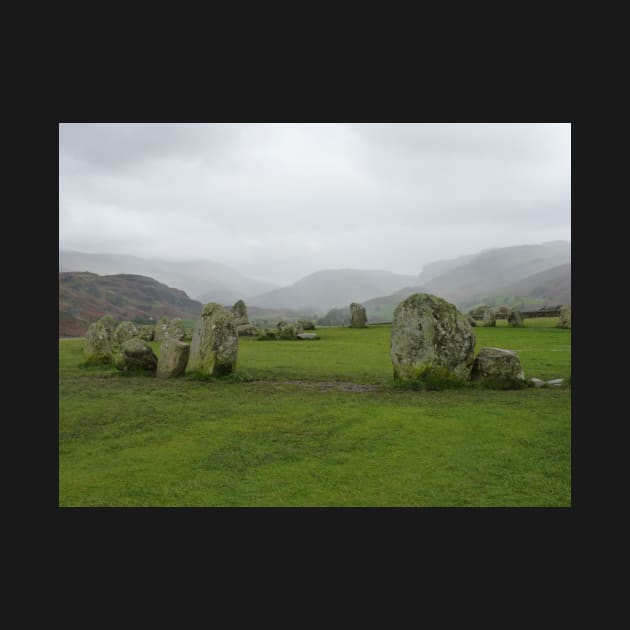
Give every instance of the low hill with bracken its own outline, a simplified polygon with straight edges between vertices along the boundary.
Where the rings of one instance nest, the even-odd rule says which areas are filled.
[[[188,318],[198,316],[202,309],[202,303],[189,298],[185,292],[168,286],[146,276],[122,274],[101,276],[87,272],[60,272],[59,277],[59,337],[83,336],[90,324],[106,314],[112,315],[116,320],[145,321],[156,320],[163,316]]]

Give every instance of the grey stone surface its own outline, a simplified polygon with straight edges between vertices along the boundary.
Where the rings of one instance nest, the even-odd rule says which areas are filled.
[[[483,318],[483,327],[496,327],[496,313],[493,308],[488,308],[484,311]]]
[[[547,385],[553,387],[558,387],[562,385],[564,380],[563,378],[559,378],[557,379],[553,379],[546,382]]]
[[[142,325],[139,329],[139,333],[138,337],[145,341],[153,341],[154,337],[155,330],[155,326],[151,325]]]
[[[124,342],[130,339],[137,338],[139,335],[139,330],[133,322],[129,321],[122,321],[116,328],[114,332],[113,339],[114,346],[120,346]]]
[[[154,352],[146,342],[136,337],[123,341],[114,357],[115,367],[120,371],[134,369],[156,372],[158,359]]]
[[[312,333],[301,333],[296,335],[298,339],[305,340],[315,340],[320,339],[320,336],[316,334]]]
[[[236,302],[233,306],[231,310],[234,317],[235,323],[237,327],[241,325],[249,324],[247,308],[243,300],[241,299]]]
[[[558,323],[558,327],[570,329],[571,327],[571,306],[564,305],[561,309]]]
[[[508,327],[524,327],[523,318],[521,312],[517,309],[513,309],[507,316]]]
[[[190,344],[181,341],[173,338],[168,337],[161,343],[160,354],[157,365],[157,377],[162,378],[170,378],[179,376],[184,374],[188,362],[190,351]]]
[[[528,378],[528,382],[531,386],[536,387],[542,387],[546,384],[544,380],[537,378],[533,377],[529,379]]]
[[[360,304],[354,302],[350,304],[350,327],[355,328],[365,328],[367,325],[367,318],[365,308]]]
[[[112,362],[112,336],[105,325],[100,320],[91,324],[85,334],[84,351],[84,359],[87,364],[107,364]]]
[[[197,322],[192,339],[189,359],[186,372],[197,372],[214,376],[229,374],[235,370],[238,356],[238,336],[233,315],[217,303],[208,303],[204,307],[200,318]]]
[[[503,381],[524,381],[525,377],[519,357],[512,351],[506,349],[490,347],[484,347],[480,351],[474,361],[471,373],[471,380],[475,381],[480,380]]]
[[[398,305],[394,312],[390,345],[390,354],[394,369],[394,377],[404,380],[424,380],[430,378],[456,379],[462,381],[468,380],[474,358],[475,336],[466,316],[461,313],[454,305],[439,297],[424,293],[418,293],[410,296]]]

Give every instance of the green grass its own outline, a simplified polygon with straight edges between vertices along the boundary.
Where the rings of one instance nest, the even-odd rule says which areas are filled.
[[[318,328],[319,342],[240,340],[238,373],[232,378],[207,381],[184,378],[163,381],[149,376],[123,375],[110,367],[82,367],[82,340],[60,340],[59,369],[59,501],[61,506],[569,506],[571,502],[571,408],[570,387],[499,391],[469,387],[433,392],[409,391],[393,387],[389,348],[390,326],[376,326],[365,329]],[[527,377],[569,378],[571,367],[571,331],[554,328],[555,321],[527,320],[525,328],[513,329],[498,321],[496,328],[475,328],[477,347],[496,346],[515,350],[521,358]]]

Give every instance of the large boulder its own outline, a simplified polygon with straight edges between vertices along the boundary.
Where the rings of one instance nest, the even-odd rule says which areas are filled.
[[[461,313],[454,305],[439,297],[424,293],[410,295],[394,309],[390,347],[390,354],[394,369],[395,378],[403,380],[425,380],[438,379],[464,381],[468,380],[474,358],[475,336],[466,316]]]
[[[247,324],[249,324],[247,308],[246,305],[242,299],[239,299],[233,306],[231,310],[234,317],[236,327],[237,326]]]
[[[123,371],[130,370],[143,370],[155,372],[157,368],[158,358],[148,344],[144,341],[136,337],[123,341],[115,355],[115,367],[119,370]]]
[[[139,329],[139,333],[138,337],[144,341],[153,341],[154,337],[155,327],[152,325],[142,325]]]
[[[113,336],[114,346],[120,346],[124,342],[130,339],[139,337],[139,329],[130,321],[122,321],[116,328]]]
[[[100,320],[91,324],[85,334],[84,352],[85,364],[107,364],[112,362],[112,336],[107,328]]]
[[[170,378],[182,375],[185,371],[188,362],[190,351],[190,345],[174,338],[167,337],[161,344],[160,353],[157,365],[157,377],[162,378]]]
[[[517,309],[513,309],[507,316],[508,327],[524,327],[523,318],[521,312]]]
[[[255,326],[251,324],[247,323],[245,324],[241,324],[236,326],[237,330],[237,334],[240,336],[257,336],[259,333],[259,329]]]
[[[520,384],[525,381],[524,373],[519,357],[512,351],[505,349],[490,347],[484,347],[480,351],[474,361],[471,373],[471,380],[476,381],[490,381],[510,384],[508,383]]]
[[[492,308],[487,308],[483,314],[483,327],[496,327],[496,311]]]
[[[193,334],[188,364],[186,370],[188,372],[196,372],[208,375],[217,376],[231,373],[236,367],[238,348],[238,336],[233,315],[217,303],[208,303],[204,307],[200,318],[197,323]]]
[[[367,318],[365,308],[360,304],[354,302],[350,304],[350,327],[357,328],[365,328],[367,325]]]
[[[566,305],[561,308],[560,313],[559,320],[557,326],[563,328],[571,329],[571,306]]]
[[[114,333],[118,323],[116,321],[111,315],[107,314],[103,316],[97,321],[103,324],[112,338],[113,338]]]
[[[297,335],[303,333],[304,330],[300,322],[288,323],[284,321],[280,321],[277,325],[277,337],[280,339],[290,340],[297,339]]]

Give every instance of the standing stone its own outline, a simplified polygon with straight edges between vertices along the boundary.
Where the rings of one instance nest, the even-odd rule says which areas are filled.
[[[299,322],[288,323],[283,321],[279,321],[277,325],[279,339],[297,339],[297,335],[303,333],[304,331],[302,324]]]
[[[139,333],[138,337],[142,340],[147,341],[153,341],[154,337],[155,327],[152,325],[142,325],[139,329]]]
[[[91,324],[86,332],[84,347],[85,364],[109,364],[112,360],[112,337],[106,327],[100,320]]]
[[[559,320],[557,326],[563,328],[571,329],[571,306],[566,305],[561,308],[560,313]]]
[[[109,335],[113,338],[113,335],[117,326],[117,322],[111,315],[107,314],[100,318],[98,321],[103,324],[108,331]]]
[[[480,380],[519,384],[525,380],[524,374],[519,357],[512,351],[500,348],[484,347],[480,351],[474,361],[471,373],[471,380],[476,381]]]
[[[508,315],[507,319],[509,327],[523,327],[524,325],[522,316],[521,312],[517,309],[513,309]]]
[[[158,358],[147,343],[136,337],[123,341],[115,357],[115,367],[119,370],[123,371],[130,370],[143,370],[155,372],[157,367]]]
[[[298,323],[301,324],[304,330],[313,330],[316,328],[315,323],[309,320],[299,320]]]
[[[240,336],[256,336],[260,333],[257,327],[251,324],[247,323],[248,324],[243,324],[237,325],[237,334]]]
[[[425,380],[433,377],[463,381],[468,380],[474,358],[475,336],[467,319],[454,305],[439,297],[419,292],[410,296],[398,305],[394,311],[390,347],[390,354],[394,369],[394,377],[403,380]]]
[[[124,342],[130,339],[135,338],[139,336],[139,331],[137,327],[130,321],[123,321],[115,329],[113,338],[114,342],[114,346],[120,346]]]
[[[236,326],[247,324],[249,324],[247,308],[246,305],[242,299],[240,299],[233,305],[232,309],[232,313],[234,317]]]
[[[496,311],[492,308],[488,308],[484,311],[483,318],[483,327],[496,327]]]
[[[167,337],[175,339],[179,341],[183,340],[185,336],[185,329],[182,318],[177,317],[170,320],[166,329],[163,335],[163,339]]]
[[[158,319],[155,325],[154,336],[154,340],[159,342],[163,341],[169,325],[170,321],[169,317],[162,317]]]
[[[236,367],[238,348],[238,337],[233,315],[217,303],[208,303],[204,307],[200,318],[197,322],[193,335],[189,359],[186,371],[218,376],[231,373]]]
[[[182,375],[185,371],[188,362],[190,351],[190,345],[174,338],[168,337],[161,343],[160,354],[157,365],[157,377],[162,378],[170,378]]]
[[[351,320],[350,327],[355,328],[365,328],[367,324],[367,320],[365,308],[360,304],[354,302],[350,304],[350,312]]]
[[[475,319],[470,315],[468,315],[467,318],[468,321],[472,328],[473,327],[477,327],[477,323]]]

